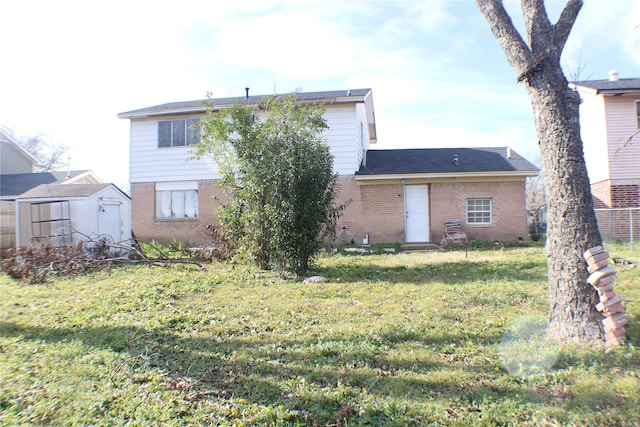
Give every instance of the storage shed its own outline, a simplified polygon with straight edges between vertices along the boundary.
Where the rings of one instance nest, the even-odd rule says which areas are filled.
[[[76,184],[72,185],[56,184],[46,184],[38,186],[20,195],[16,200],[16,223],[17,246],[32,246],[44,241],[51,242],[57,246],[65,246],[79,241],[98,240],[105,238],[112,243],[131,243],[131,198],[114,185],[107,183],[99,184]]]

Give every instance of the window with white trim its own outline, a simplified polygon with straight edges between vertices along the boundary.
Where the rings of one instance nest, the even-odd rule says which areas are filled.
[[[158,122],[158,148],[174,147],[195,144],[199,142],[199,119],[196,118],[189,119],[167,120]]]
[[[158,219],[173,219],[198,218],[198,191],[196,182],[183,182],[181,183],[156,183],[155,200],[155,217]]]
[[[492,220],[492,200],[489,198],[479,198],[475,199],[467,199],[467,224],[491,224]]]
[[[636,101],[637,119],[637,126],[640,130],[640,101]]]

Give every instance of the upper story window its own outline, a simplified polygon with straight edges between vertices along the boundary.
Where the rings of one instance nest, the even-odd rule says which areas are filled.
[[[640,130],[640,101],[636,101],[637,119],[637,125]]]
[[[485,198],[481,199],[467,199],[467,224],[491,224],[492,212],[492,200],[489,198]]]
[[[182,119],[162,121],[158,122],[158,148],[184,146],[194,144],[199,142],[199,130],[198,126],[199,122],[199,118],[194,118],[190,119]]]

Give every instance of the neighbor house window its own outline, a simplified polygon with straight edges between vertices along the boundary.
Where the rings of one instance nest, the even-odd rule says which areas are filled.
[[[179,183],[157,183],[155,195],[155,218],[162,219],[198,218],[198,194],[196,182],[181,182]]]
[[[640,101],[636,101],[637,119],[637,123],[639,130],[640,128]]]
[[[185,119],[161,121],[158,122],[158,148],[184,146],[194,144],[199,142],[199,127],[198,129],[199,120],[197,117],[192,119]]]
[[[467,224],[490,224],[492,216],[492,200],[488,198],[481,199],[467,199]]]

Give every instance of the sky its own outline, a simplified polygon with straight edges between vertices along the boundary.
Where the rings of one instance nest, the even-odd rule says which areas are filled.
[[[379,149],[404,148],[509,146],[534,163],[539,157],[531,109],[528,96],[473,0],[330,0],[142,1],[48,1],[23,0],[0,2],[2,59],[0,70],[0,126],[9,127],[18,138],[41,134],[53,143],[68,146],[70,169],[91,169],[103,180],[128,189],[129,121],[117,118],[117,113],[169,102],[204,99],[209,92],[215,97],[244,96],[246,86],[252,95],[306,91],[371,88],[373,93]],[[640,77],[640,3],[636,0],[586,0],[563,53],[562,64],[568,79],[607,79],[609,70],[617,69],[621,78]],[[504,4],[518,27],[523,28],[519,2],[506,0]],[[547,0],[546,7],[552,23],[556,21],[565,1]]]

